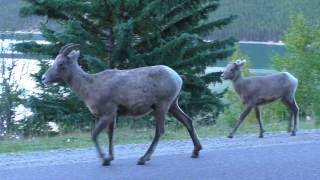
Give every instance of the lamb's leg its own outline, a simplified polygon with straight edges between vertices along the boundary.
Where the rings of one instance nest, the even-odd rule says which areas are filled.
[[[290,118],[288,124],[288,132],[292,132],[293,128],[294,116],[292,111],[290,114]]]
[[[161,136],[164,132],[164,128],[163,126],[165,118],[165,114],[168,112],[164,110],[166,108],[156,108],[156,111],[154,112],[155,122],[155,135],[153,140],[150,146],[146,152],[139,160],[137,163],[137,165],[144,165],[146,161],[149,161],[158,143]]]
[[[296,130],[297,132],[298,126],[297,128],[299,121],[299,109],[295,100],[294,98],[290,106],[292,107],[293,115],[294,119],[294,123],[293,128],[291,135],[294,136],[296,135]]]
[[[259,125],[260,131],[259,138],[263,138],[264,137],[263,134],[265,131],[263,128],[262,122],[261,119],[261,114],[258,106],[255,106],[255,111],[257,120]]]
[[[247,115],[249,114],[252,109],[252,106],[247,106],[245,110],[240,116],[239,120],[234,129],[230,134],[228,137],[229,138],[233,138],[234,135],[241,124],[244,120]]]
[[[109,126],[107,130],[109,145],[109,156],[108,158],[104,158],[104,160],[103,165],[105,166],[110,165],[111,161],[114,159],[113,146],[113,135],[115,123],[116,122],[112,121]]]
[[[288,107],[291,111],[291,115],[292,113],[289,124],[289,127],[291,131],[291,135],[293,136],[297,135],[296,134],[299,118],[299,109],[296,103],[295,98],[291,97],[287,97],[282,100]],[[293,129],[292,126],[292,116],[293,114]]]
[[[194,145],[194,149],[191,157],[193,158],[197,158],[199,156],[199,152],[202,148],[196,132],[192,124],[192,122],[191,118],[182,111],[178,105],[178,103],[176,99],[172,104],[169,110],[170,113],[180,122],[186,127],[192,139]]]
[[[294,117],[292,109],[290,105],[289,98],[284,98],[281,100],[283,104],[285,104],[290,111],[290,116],[288,124],[288,128],[287,132],[290,132],[288,133],[292,132],[293,128]]]

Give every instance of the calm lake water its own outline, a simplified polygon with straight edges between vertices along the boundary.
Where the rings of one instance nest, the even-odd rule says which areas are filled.
[[[251,59],[252,69],[270,69],[271,67],[272,61],[272,57],[276,56],[277,55],[284,55],[286,54],[286,50],[284,46],[279,45],[259,44],[254,44],[240,43],[240,48],[242,52],[248,55]],[[216,66],[223,67],[226,65],[228,61],[224,60],[225,61],[218,61]]]

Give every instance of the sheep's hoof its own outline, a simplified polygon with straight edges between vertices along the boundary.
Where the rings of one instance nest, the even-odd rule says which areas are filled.
[[[103,161],[102,166],[110,166],[111,164],[111,160],[112,162],[113,158],[105,158]]]
[[[233,137],[233,135],[226,136],[229,138],[232,139]]]
[[[111,165],[111,161],[104,160],[102,164],[102,166],[110,166]]]
[[[137,163],[137,165],[145,165],[145,161],[143,160],[139,160]]]
[[[137,165],[144,165],[146,161],[150,161],[152,159],[150,158],[142,158],[144,157],[140,158],[138,162],[137,161]]]
[[[202,146],[201,145],[197,145],[194,149],[192,153],[191,158],[198,158],[199,157],[199,153],[201,149],[202,151]]]
[[[199,150],[194,150],[191,156],[191,158],[198,158],[199,156]]]
[[[296,136],[296,132],[294,130],[291,134],[291,136]]]

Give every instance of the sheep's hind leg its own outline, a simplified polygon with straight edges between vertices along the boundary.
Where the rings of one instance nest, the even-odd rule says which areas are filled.
[[[260,110],[258,106],[256,106],[255,109],[256,117],[259,125],[260,131],[259,138],[263,138],[264,137],[263,133],[264,135],[265,129],[264,131],[261,119],[261,115]]]
[[[163,108],[158,109],[157,107],[155,113],[154,111],[155,123],[155,127],[156,125],[155,131],[155,135],[153,140],[151,144],[145,154],[141,157],[137,163],[137,165],[144,165],[147,160],[148,162],[151,158],[151,154],[152,155],[159,141],[161,136],[164,132],[164,125],[165,115],[167,112]]]
[[[247,108],[245,110],[240,116],[239,120],[234,129],[230,134],[228,137],[229,138],[233,138],[234,135],[239,127],[246,117],[250,112],[252,110],[252,106],[247,106]]]
[[[287,105],[287,106],[291,111],[291,118],[290,116],[288,131],[289,129],[291,131],[291,135],[293,136],[297,135],[296,134],[299,118],[299,109],[294,98],[285,98],[281,100],[283,101],[282,102]]]
[[[169,110],[170,113],[180,122],[186,127],[192,140],[194,145],[194,149],[192,153],[192,158],[195,158],[199,157],[199,152],[202,148],[199,139],[195,130],[192,124],[192,122],[191,118],[182,111],[178,105],[178,103],[176,99],[172,104]]]

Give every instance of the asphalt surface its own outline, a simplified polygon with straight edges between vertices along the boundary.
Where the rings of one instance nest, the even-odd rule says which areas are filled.
[[[155,155],[150,162],[143,166],[135,165],[138,157],[134,158],[115,159],[111,166],[105,167],[100,166],[100,162],[96,160],[86,162],[68,161],[58,164],[45,163],[34,166],[26,165],[26,167],[21,166],[6,168],[0,166],[0,180],[15,179],[31,180],[34,179],[51,179],[53,180],[66,179],[88,180],[93,179],[114,179],[119,180],[126,179],[150,179],[154,180],[179,179],[191,179],[200,180],[204,179],[217,180],[223,179],[230,180],[236,179],[237,180],[258,180],[262,179],[269,180],[275,179],[284,180],[315,180],[320,179],[320,138],[319,141],[314,140],[312,141],[303,140],[292,143],[267,143],[257,146],[242,146],[242,147],[212,150],[205,150],[201,155],[199,159],[193,159],[189,157],[190,153],[159,155]],[[287,141],[296,137],[284,136]],[[230,141],[241,141],[241,137]],[[257,142],[264,141],[255,137]],[[319,138],[319,133],[315,135]],[[282,138],[282,135],[277,138]]]

